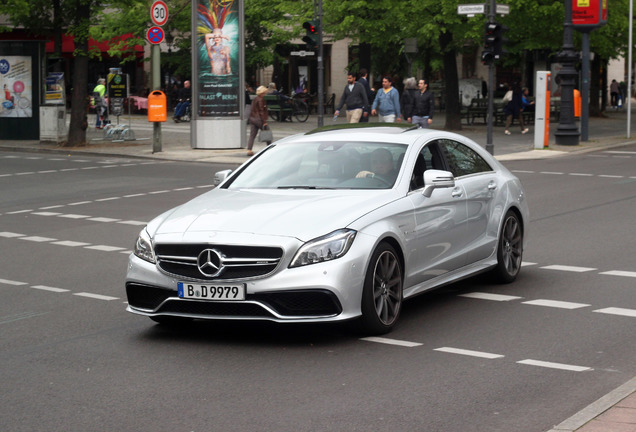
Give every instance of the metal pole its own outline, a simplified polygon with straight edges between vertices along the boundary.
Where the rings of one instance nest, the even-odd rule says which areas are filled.
[[[588,141],[589,121],[589,90],[590,84],[589,80],[590,74],[590,50],[589,31],[582,32],[582,75],[581,98],[581,116],[580,120],[581,128],[581,141],[585,142]]]
[[[489,64],[488,71],[488,114],[486,150],[492,155],[494,155],[493,130],[494,114],[494,93],[495,69],[494,60]],[[488,23],[494,23],[495,19],[496,4],[496,0],[490,0],[488,16]]]
[[[564,39],[562,51],[558,53],[557,60],[564,65],[556,78],[560,80],[561,90],[561,99],[560,122],[558,127],[555,133],[556,143],[562,145],[579,145],[579,133],[578,128],[574,121],[574,108],[573,93],[575,81],[577,74],[575,66],[578,59],[578,54],[573,50],[572,0],[564,0],[565,8],[564,33]]]
[[[160,60],[160,48],[159,44],[153,44],[151,53],[152,57],[152,91],[161,89]],[[161,122],[153,122],[153,154],[162,151],[161,132]]]
[[[631,138],[631,90],[632,68],[632,47],[633,39],[632,41],[633,33],[633,0],[630,0],[629,5],[629,18],[628,55],[628,67],[627,90],[627,96],[626,94],[627,102],[627,138]]]
[[[318,71],[318,117],[317,126],[320,127],[324,125],[324,77],[323,46],[323,17],[322,0],[318,0],[318,38],[319,36],[317,65]]]

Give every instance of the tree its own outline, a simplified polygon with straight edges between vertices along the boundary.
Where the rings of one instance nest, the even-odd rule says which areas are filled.
[[[8,16],[10,22],[15,26],[23,26],[26,31],[36,35],[54,36],[56,43],[56,55],[61,57],[61,35],[65,33],[73,35],[75,43],[73,81],[72,86],[71,119],[68,138],[65,146],[76,146],[85,145],[86,141],[85,119],[87,108],[87,87],[88,59],[90,54],[88,50],[89,27],[92,14],[98,13],[101,9],[101,0],[53,0],[53,4],[48,0],[4,0],[0,5],[0,13]]]

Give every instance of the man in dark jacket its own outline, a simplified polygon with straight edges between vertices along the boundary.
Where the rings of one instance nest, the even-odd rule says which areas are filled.
[[[419,90],[416,94],[413,100],[411,114],[412,112],[412,119],[407,119],[407,121],[411,121],[412,124],[416,124],[421,128],[427,128],[432,124],[434,112],[434,98],[433,93],[427,90],[428,85],[424,79],[420,79],[418,84]]]
[[[367,95],[367,100],[368,98],[369,106],[373,101],[373,93],[370,87],[367,77],[368,73],[366,69],[362,68],[359,72],[359,77],[357,81],[359,83],[363,86]],[[363,112],[363,116],[361,117],[360,122],[369,122],[369,115],[370,111],[368,109]]]
[[[366,92],[364,88],[360,83],[356,83],[355,77],[352,73],[348,73],[347,80],[348,84],[346,85],[337,108],[334,114],[334,118],[338,116],[343,105],[347,104],[347,123],[358,123],[363,115],[367,116],[369,112],[365,112],[368,108],[368,100]]]
[[[181,121],[181,117],[186,113],[186,109],[190,106],[191,102],[191,83],[187,79],[184,83],[184,87],[179,90],[178,95],[178,103],[175,109],[174,118],[173,116],[174,121],[178,123]]]

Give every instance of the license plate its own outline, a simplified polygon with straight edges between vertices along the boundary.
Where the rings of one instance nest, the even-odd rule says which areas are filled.
[[[246,289],[244,284],[234,285],[207,285],[178,282],[178,295],[180,298],[205,300],[230,301],[238,301],[245,300],[245,293]]]

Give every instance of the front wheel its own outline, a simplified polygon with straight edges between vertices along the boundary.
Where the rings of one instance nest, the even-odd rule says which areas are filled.
[[[298,122],[306,122],[309,116],[309,111],[308,106],[304,101],[295,101],[294,111],[294,115]]]
[[[497,254],[497,264],[492,273],[496,281],[502,283],[509,283],[515,280],[521,268],[523,251],[523,228],[518,216],[515,212],[509,211],[505,216],[498,241]]]
[[[395,249],[387,243],[381,243],[373,253],[364,283],[361,306],[362,312],[361,322],[363,331],[367,333],[376,335],[389,333],[397,321],[400,313],[402,303],[403,275],[401,264]]]

